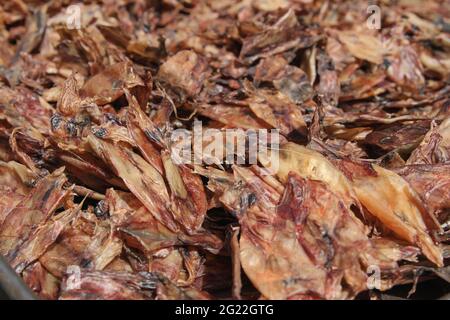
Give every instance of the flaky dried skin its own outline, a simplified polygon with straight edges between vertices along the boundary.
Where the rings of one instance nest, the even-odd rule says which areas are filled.
[[[59,279],[62,279],[68,267],[72,265],[81,265],[85,262],[89,263],[89,261],[83,261],[83,256],[86,251],[89,244],[92,240],[89,234],[87,234],[77,226],[78,227],[71,228],[62,233],[56,243],[52,246],[39,258],[39,262],[54,276]]]
[[[443,266],[443,260],[442,253],[439,247],[434,241],[429,234],[432,230],[440,230],[436,220],[426,209],[423,205],[415,192],[405,180],[395,173],[378,166],[362,165],[343,160],[338,164],[349,177],[352,182],[353,187],[360,202],[369,212],[382,222],[384,226],[392,231],[399,237],[407,241],[412,244],[416,244],[430,260],[439,266]]]
[[[162,176],[158,171],[137,154],[120,146],[115,146],[105,141],[103,141],[92,135],[88,137],[90,145],[98,156],[102,158],[105,162],[110,163],[116,173],[124,182],[127,186],[157,218],[162,223],[167,224],[168,228],[175,231],[179,229],[175,222],[173,217],[168,207],[170,201],[166,186]]]
[[[79,274],[75,273],[67,277],[62,285],[62,292],[59,299],[64,300],[144,300],[151,298],[151,291],[156,285],[154,277],[150,274],[137,274],[122,272],[110,272],[84,271]],[[142,291],[142,289],[148,290],[148,292]]]
[[[39,181],[33,189],[21,202],[17,203],[15,207],[10,207],[9,212],[6,213],[2,224],[0,227],[0,251],[3,255],[12,254],[18,249],[20,245],[28,239],[31,233],[39,223],[46,221],[62,203],[63,199],[67,196],[68,192],[62,188],[67,179],[61,170],[59,170]]]
[[[209,294],[205,292],[203,292],[191,287],[183,288],[178,287],[165,278],[160,278],[160,283],[157,284],[156,292],[158,300],[208,300],[211,298]]]
[[[159,222],[132,194],[108,190],[106,200],[109,206],[111,217],[126,243],[131,247],[137,248],[146,253],[152,253],[162,249],[184,244],[193,245],[199,245],[212,252],[217,252],[222,246],[221,240],[208,232],[201,230],[195,234],[190,235],[186,234],[173,232],[167,228],[164,224]]]
[[[176,220],[191,234],[200,228],[206,215],[207,205],[206,195],[200,177],[199,177],[192,173],[190,169],[183,165],[177,166],[168,152],[162,153],[162,160],[169,186],[172,195],[171,198],[173,205],[171,210],[174,215]]]
[[[422,122],[418,121],[411,124],[395,124],[386,126],[372,132],[365,137],[365,142],[369,147],[374,155],[383,155],[394,150],[400,154],[408,154],[418,146],[430,128],[430,124],[427,120]]]
[[[1,226],[12,209],[19,205],[30,191],[34,176],[25,166],[14,161],[9,162],[0,162],[1,191],[0,200],[0,226]]]
[[[272,81],[274,87],[287,96],[295,103],[301,103],[312,97],[313,89],[310,84],[307,74],[302,69],[289,65],[287,61],[279,56],[273,59],[269,58],[260,61],[255,72],[255,81]]]
[[[429,210],[436,215],[443,210],[450,208],[450,195],[447,191],[450,187],[450,164],[437,164],[435,165],[421,164],[415,165],[408,165],[397,169],[396,172],[407,180],[418,195],[420,195]]]
[[[208,67],[204,58],[196,54],[194,51],[181,51],[172,57],[169,58],[160,68],[158,74],[158,79],[167,83],[175,89],[181,89],[183,93],[189,96],[194,96],[199,93],[208,74]]]
[[[0,118],[4,119],[14,127],[21,126],[25,126],[29,123],[40,132],[45,133],[48,129],[48,122],[53,111],[50,109],[39,100],[39,97],[30,90],[25,87],[19,87],[13,90],[13,89],[6,87],[2,85],[0,89],[1,94],[0,97],[0,103],[4,106],[0,112]]]
[[[130,105],[130,109],[128,110],[126,122],[129,133],[134,140],[142,155],[159,173],[163,174],[163,166],[160,154],[154,144],[158,144],[162,143],[160,135],[155,125],[143,111],[138,104],[135,98],[126,96],[128,97]]]
[[[295,48],[302,48],[309,47],[320,38],[319,37],[306,34],[303,34],[296,18],[293,10],[289,10],[286,14],[281,17],[275,24],[266,27],[262,32],[246,37],[243,41],[243,46],[241,50],[240,56],[245,62],[250,63],[262,57],[268,57]]]
[[[305,133],[306,129],[306,125],[300,110],[292,101],[302,98],[296,97],[297,93],[293,93],[294,96],[285,95],[280,92],[276,93],[265,90],[256,90],[251,92],[250,90],[249,107],[254,114],[259,118],[261,122],[267,122],[272,128],[276,128],[280,129],[281,133],[286,136],[293,132]]]
[[[332,188],[333,192],[338,193],[342,196],[344,201],[347,203],[353,202],[356,196],[350,183],[343,173],[338,170],[332,163],[319,153],[299,145],[292,143],[288,143],[281,146],[279,152],[280,159],[279,168],[276,174],[283,182],[287,181],[290,172],[294,172],[305,178],[322,181],[327,183]]]
[[[378,37],[366,33],[344,32],[340,32],[339,35],[339,40],[344,44],[351,54],[360,59],[366,60],[375,64],[379,64],[382,63],[383,57],[383,47],[381,42]]]
[[[94,76],[86,82],[81,90],[81,96],[84,98],[92,98],[99,106],[113,101],[124,94],[124,89],[130,89],[137,86],[143,86],[144,84],[137,74],[135,74],[132,65],[128,62],[121,62],[111,66],[104,71]]]
[[[430,130],[424,138],[418,148],[414,150],[407,162],[409,164],[422,164],[445,163],[450,161],[450,118],[446,118],[440,125],[435,127]]]
[[[31,263],[38,259],[56,240],[60,234],[67,226],[71,222],[75,215],[79,210],[79,208],[72,208],[59,214],[42,225],[38,226],[36,231],[29,238],[26,242],[22,244],[20,248],[15,249],[15,251],[8,254],[8,258],[12,267],[15,268],[16,272],[20,273]]]
[[[235,128],[252,129],[268,128],[269,126],[265,123],[257,118],[254,114],[250,108],[223,104],[210,105],[206,104],[202,104],[197,107],[197,112],[201,115],[217,121],[225,125],[225,127]]]
[[[26,268],[23,273],[23,277],[24,281],[30,288],[34,292],[38,295],[40,299],[45,299],[54,300],[58,298],[60,285],[60,281],[50,273],[38,262],[37,262]]]
[[[413,48],[409,46],[400,47],[397,54],[393,59],[388,69],[388,75],[398,84],[410,89],[417,90],[421,88],[424,85],[425,81],[422,71],[423,68],[420,62],[417,52]]]
[[[355,296],[358,292],[366,290],[367,280],[366,267],[372,263],[384,267],[391,268],[400,257],[392,257],[384,255],[371,241],[367,235],[368,231],[360,220],[356,218],[348,205],[340,199],[339,195],[332,192],[324,182],[301,178],[298,174],[291,172],[287,178],[286,189],[280,199],[267,200],[263,188],[270,190],[259,178],[244,172],[240,172],[246,181],[254,188],[256,203],[250,206],[241,219],[242,232],[240,244],[242,267],[253,283],[265,297],[272,299],[303,298],[307,297],[331,299],[341,299]]]
[[[372,214],[382,221],[385,226],[396,233],[399,237],[419,246],[427,257],[438,265],[442,265],[442,256],[439,248],[433,241],[427,231],[437,228],[435,220],[423,206],[414,191],[401,177],[390,171],[379,167],[373,168],[369,165],[362,165],[343,160],[337,163],[339,168],[347,175],[349,179],[321,154],[315,152],[294,144],[287,144],[280,147],[280,167],[276,175],[283,179],[287,179],[289,171],[293,171],[302,176],[325,182],[342,195],[347,203],[357,200]],[[428,227],[424,222],[428,221]]]

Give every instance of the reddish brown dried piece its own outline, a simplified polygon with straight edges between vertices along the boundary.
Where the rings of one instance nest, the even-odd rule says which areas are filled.
[[[206,59],[192,51],[185,50],[177,53],[171,57],[163,64],[160,67],[157,75],[158,79],[166,83],[175,90],[180,90],[189,97],[193,97],[199,93],[202,87],[203,83],[206,79],[208,75],[208,65]]]

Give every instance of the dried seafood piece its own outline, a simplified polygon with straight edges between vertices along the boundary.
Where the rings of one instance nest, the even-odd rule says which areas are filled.
[[[450,161],[450,118],[446,118],[440,125],[433,128],[428,132],[419,146],[412,153],[410,157],[407,162],[407,164],[423,164],[444,163]]]
[[[395,172],[404,178],[412,187],[424,202],[428,209],[437,216],[443,210],[450,209],[450,193],[448,192],[450,180],[450,164],[418,164],[416,165],[408,165],[395,169]]]
[[[168,227],[171,231],[178,231],[180,224],[190,235],[200,228],[206,212],[206,198],[200,178],[196,176],[187,168],[183,166],[178,167],[173,162],[168,152],[163,153],[162,161],[170,189],[168,189],[162,176],[157,170],[138,155],[126,149],[119,146],[114,146],[93,136],[89,136],[88,139],[98,155],[113,166],[116,171],[118,176],[122,178],[128,187],[143,203],[155,217],[159,221]]]
[[[9,88],[0,84],[0,104],[3,106],[0,111],[0,118],[6,120],[11,126],[16,127],[22,126],[27,127],[31,125],[41,133],[49,133],[48,125],[53,109],[41,100],[41,98],[25,87],[20,86],[14,89]]]
[[[131,194],[117,191],[110,189],[107,193],[105,201],[108,205],[110,215],[113,222],[122,237],[128,246],[139,249],[148,255],[162,249],[185,244],[202,247],[216,254],[221,249],[222,243],[220,239],[212,234],[203,230],[199,230],[196,234],[188,235],[181,232],[175,233],[170,230],[156,219],[139,201],[136,197]]]
[[[256,117],[250,108],[232,105],[224,104],[216,104],[212,105],[206,104],[199,104],[196,108],[197,113],[201,115],[217,121],[223,124],[229,128],[257,129],[262,128],[268,128],[269,126],[265,123]]]
[[[389,84],[385,80],[386,76],[384,70],[380,70],[369,75],[358,71],[353,74],[347,79],[344,80],[342,75],[340,79],[342,87],[342,93],[338,100],[342,101],[349,101],[367,99],[371,97],[377,96],[385,92]]]
[[[22,275],[25,283],[42,299],[46,299],[55,300],[58,298],[60,286],[60,281],[45,269],[39,262],[35,262],[24,270]]]
[[[203,263],[204,265],[204,259],[197,250],[194,249],[179,248],[171,250],[166,249],[155,253],[150,259],[149,266],[149,271],[163,275],[173,283],[180,287],[186,287],[191,286],[196,287],[200,287],[200,278],[203,274],[204,270]]]
[[[378,237],[371,237],[370,240],[374,249],[374,252],[378,260],[381,265],[385,265],[387,269],[389,269],[388,264],[398,261],[405,260],[403,261],[418,262],[418,256],[420,253],[420,249],[416,247],[410,246],[406,246],[388,238]],[[394,275],[393,277],[394,281],[393,283],[388,283],[393,280],[386,279],[386,288],[389,288],[395,285],[395,281],[396,275],[395,276],[396,269],[399,265],[393,265],[392,267]],[[383,264],[383,260],[385,264]]]
[[[411,46],[405,46],[397,48],[398,51],[391,61],[388,57],[389,65],[387,70],[387,74],[398,84],[405,87],[407,89],[417,91],[421,89],[425,84],[425,79],[423,75],[423,68],[418,55],[415,49]]]
[[[39,167],[40,158],[42,154],[41,150],[43,149],[45,142],[44,138],[37,130],[32,127],[19,127],[14,129],[11,133],[9,140],[10,146],[15,158],[26,165],[35,175],[40,175],[42,173]]]
[[[284,299],[302,294],[310,296],[315,295],[325,298],[333,298],[336,293],[334,287],[327,288],[325,279],[327,278],[326,270],[316,266],[303,247],[297,240],[295,222],[278,214],[274,208],[277,203],[272,203],[272,211],[258,205],[259,200],[256,205],[251,206],[245,213],[241,221],[240,256],[242,265],[245,272],[257,289],[266,297],[272,299]],[[333,286],[336,282],[328,282]],[[331,294],[326,295],[327,291]]]
[[[429,129],[430,125],[430,121],[420,121],[409,124],[397,123],[378,128],[367,135],[364,140],[364,144],[372,151],[375,156],[381,156],[389,152],[394,151],[398,152],[401,155],[407,155],[417,147]]]
[[[122,243],[121,239],[114,235],[111,225],[108,221],[101,221],[96,218],[94,214],[85,212],[80,212],[67,228],[62,231],[57,239],[51,247],[39,258],[39,262],[53,275],[58,278],[62,278],[67,267],[74,265],[93,270],[103,270],[122,253]]]
[[[382,43],[379,37],[366,33],[361,32],[349,31],[338,32],[339,41],[341,41],[349,51],[351,54],[360,59],[366,60],[372,63],[377,64],[381,64],[383,61],[384,48]]]
[[[183,50],[168,58],[168,59],[159,69],[157,77],[160,80],[168,84],[176,92],[182,95],[186,95],[188,97],[193,97],[199,93],[202,88],[203,83],[206,79],[209,73],[206,59],[192,51],[187,50]]]
[[[72,228],[68,228],[62,232],[57,240],[39,259],[39,261],[47,271],[48,270],[55,278],[62,279],[67,268],[72,265],[76,265],[83,266],[89,263],[89,261],[83,261],[83,254],[91,241],[91,236],[82,230],[82,223],[80,226],[80,221],[78,218],[77,223],[72,224]]]
[[[232,264],[232,276],[233,280],[232,285],[232,297],[239,300],[241,299],[242,281],[241,275],[241,271],[240,250],[239,239],[240,227],[231,227],[230,245]]]
[[[126,189],[126,187],[121,179],[116,176],[99,160],[88,153],[82,152],[84,153],[78,152],[57,150],[56,157],[64,163],[66,169],[70,176],[75,178],[76,180],[92,189],[101,191],[111,186],[119,188]]]
[[[169,208],[170,199],[164,179],[156,169],[134,152],[120,146],[116,146],[106,141],[99,139],[92,135],[87,138],[90,145],[98,156],[111,166],[116,173],[133,193],[147,208],[155,217],[155,218],[171,230],[178,231],[179,227],[174,220]]]
[[[85,28],[75,29],[77,28],[70,29],[70,25],[65,23],[61,26],[54,26],[61,40],[57,48],[60,56],[64,56],[68,60],[64,66],[69,68],[73,67],[77,71],[84,75],[90,74],[93,75],[102,71],[108,66],[116,62],[124,61],[125,59],[115,48],[105,41],[103,36],[96,26],[92,25]],[[72,73],[73,69],[67,73]],[[74,61],[77,63],[72,63]]]
[[[0,185],[8,188],[13,192],[18,194],[25,195],[29,192],[33,184],[36,177],[34,176],[32,172],[23,165],[19,163],[14,161],[6,162],[0,161]]]
[[[165,175],[167,179],[171,192],[172,207],[171,210],[174,215],[174,217],[186,230],[190,235],[199,229],[200,229],[206,214],[207,206],[206,196],[201,179],[196,174],[192,173],[190,169],[183,165],[176,165],[172,159],[169,151],[162,152],[162,160],[165,171]]]
[[[117,257],[102,270],[115,272],[117,271],[122,272],[124,271],[127,272],[133,272],[133,270],[131,266],[127,261],[120,257]]]
[[[165,250],[156,252],[153,256],[149,258],[149,272],[159,273],[167,277],[171,281],[175,283],[179,280],[182,274],[184,258],[179,249],[166,249]]]
[[[255,69],[254,80],[255,85],[259,85],[262,82],[269,82],[278,79],[283,78],[283,77],[289,66],[289,61],[280,54],[270,58],[261,59]]]
[[[329,56],[322,52],[317,55],[317,72],[319,76],[320,80],[318,84],[316,89],[319,95],[325,104],[332,106],[337,106],[340,97],[341,91],[341,86],[338,74],[336,70],[333,62]]]
[[[281,57],[272,58],[268,58],[261,61],[256,68],[255,75],[255,82],[264,81],[270,81],[273,83],[274,87],[287,96],[295,103],[301,103],[311,98],[313,94],[313,89],[305,72],[301,69],[292,65],[288,65],[286,60]]]
[[[1,194],[0,197],[0,227],[4,221],[6,217],[9,213],[11,209],[11,207],[15,207],[21,203],[25,197],[25,194],[20,193],[13,190],[12,189],[5,186],[2,186],[0,189]]]
[[[133,88],[139,86],[144,86],[142,79],[135,72],[131,63],[126,61],[109,66],[103,71],[90,78],[84,85],[80,91],[81,98],[92,98],[97,104],[102,105],[112,102],[124,94],[124,90]]]
[[[440,227],[435,218],[424,206],[422,202],[415,192],[403,178],[391,171],[375,165],[361,164],[345,160],[340,160],[335,162],[340,169],[345,173],[350,180],[358,198],[362,205],[373,215],[382,222],[384,226],[393,232],[398,237],[420,247],[427,258],[438,266],[443,266],[443,261],[442,252],[438,245],[434,242],[429,233],[433,231],[440,231]]]
[[[442,265],[442,252],[427,232],[434,230],[441,230],[435,218],[425,208],[415,192],[406,181],[393,172],[380,167],[367,164],[360,164],[347,160],[339,160],[333,161],[342,172],[324,157],[318,153],[291,143],[280,146],[280,166],[277,175],[286,182],[289,171],[293,171],[302,176],[326,182],[335,192],[339,192],[344,198],[345,203],[361,203],[369,212],[380,220],[386,228],[392,231],[398,236],[412,244],[418,245],[423,251],[426,256],[438,266]]]
[[[302,31],[295,15],[294,11],[290,8],[275,24],[266,27],[260,32],[249,36],[243,39],[243,43],[239,58],[250,64],[260,58],[264,57],[268,57],[290,50],[310,47],[321,38],[319,36],[311,35]]]
[[[313,90],[309,82],[307,75],[299,68],[292,66],[288,66],[283,77],[279,79],[275,79],[273,82],[275,88],[286,95],[294,102],[298,104],[303,102],[313,97]]]
[[[128,147],[136,147],[136,144],[133,138],[131,137],[127,128],[113,121],[108,121],[100,126],[94,125],[91,126],[91,131],[95,136],[108,141],[113,142],[111,143],[122,145]]]
[[[163,277],[160,277],[159,281],[156,286],[156,293],[157,299],[162,300],[210,300],[211,296],[205,292],[200,291],[192,287],[182,288],[178,287],[167,279]]]
[[[160,154],[157,148],[153,144],[159,146],[164,144],[163,138],[160,132],[153,122],[148,117],[142,110],[138,104],[135,98],[126,93],[129,104],[129,108],[127,112],[126,122],[129,133],[145,160],[149,163],[161,174],[163,174],[163,167]]]
[[[83,102],[79,94],[78,85],[76,77],[72,75],[64,81],[63,85],[60,91],[60,94],[57,100],[57,110],[61,115],[68,116],[75,116],[79,112]],[[52,124],[52,130],[57,129],[57,126]],[[56,121],[54,117],[52,117],[52,122]]]
[[[46,26],[47,18],[47,6],[41,6],[35,13],[34,15],[30,15],[27,21],[27,32],[23,36],[18,46],[14,57],[13,62],[17,60],[22,52],[30,53],[39,45],[43,38]]]
[[[250,96],[247,100],[251,111],[263,122],[267,123],[274,128],[280,129],[280,132],[284,135],[288,135],[294,131],[304,134],[306,133],[306,124],[301,113],[301,109],[282,93],[278,92],[272,92],[268,90],[261,89],[255,90],[248,88]]]
[[[109,224],[105,223],[96,227],[94,232],[91,236],[91,240],[90,242],[82,254],[82,259],[81,264],[86,268],[96,270],[102,270],[121,254],[123,245],[122,240],[113,234],[113,230]]]
[[[60,169],[41,179],[34,187],[30,193],[28,193],[24,199],[14,207],[10,207],[9,211],[6,215],[0,229],[0,252],[4,255],[14,252],[28,239],[38,224],[48,219],[58,207],[62,206],[62,202],[71,191],[63,189],[63,185],[66,183],[67,179],[62,170]]]
[[[289,142],[280,146],[279,155],[279,167],[276,174],[283,183],[287,182],[288,176],[291,171],[297,173],[302,177],[325,182],[328,184],[333,192],[341,195],[344,202],[348,204],[357,203],[357,198],[355,193],[351,184],[342,172],[337,169],[329,160],[319,153],[307,148],[294,143]],[[261,159],[263,164],[265,163],[265,159]]]
[[[440,74],[443,78],[447,77],[450,73],[450,60],[446,54],[438,51],[433,51],[426,48],[421,47],[419,53],[420,51],[420,62],[423,64],[424,72],[431,71]]]
[[[291,172],[287,178],[286,187],[282,196],[273,192],[260,178],[243,169],[236,168],[236,172],[248,185],[251,191],[245,209],[240,218],[241,230],[240,246],[242,266],[247,275],[259,291],[266,297],[272,299],[296,299],[315,298],[338,299],[353,297],[359,292],[367,289],[367,276],[365,268],[372,264],[388,269],[396,268],[396,261],[410,255],[388,256],[371,243],[367,235],[368,231],[361,221],[356,218],[348,205],[323,182],[301,178],[298,174]]]
[[[9,253],[7,257],[9,260],[11,265],[15,270],[19,274],[30,264],[38,259],[56,240],[59,235],[74,218],[80,208],[80,206],[76,208],[71,208],[63,212],[52,218],[42,225],[37,226],[36,230],[30,236],[20,247],[14,249],[14,251]]]

